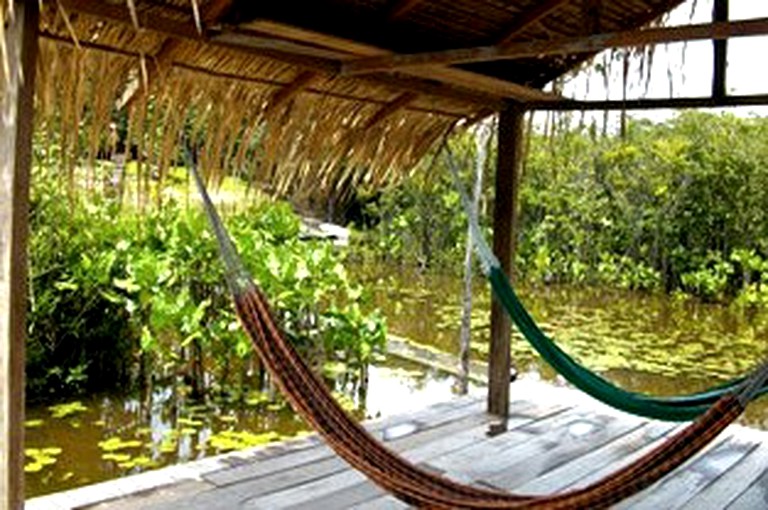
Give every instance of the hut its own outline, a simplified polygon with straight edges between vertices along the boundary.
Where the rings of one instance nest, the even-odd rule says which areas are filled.
[[[683,0],[284,0],[276,3],[227,0],[0,0],[0,105],[0,399],[0,508],[22,508],[24,347],[26,295],[26,236],[32,135],[36,122],[55,122],[68,137],[61,142],[71,166],[79,158],[95,158],[115,107],[127,112],[129,134],[143,128],[150,96],[169,126],[181,126],[189,109],[205,113],[216,127],[202,142],[203,166],[211,176],[244,165],[245,151],[236,146],[237,138],[262,131],[264,155],[252,172],[278,190],[333,186],[342,177],[376,186],[404,175],[453,125],[468,125],[492,114],[499,114],[499,146],[495,187],[494,250],[507,269],[512,260],[523,113],[535,109],[568,110],[699,107],[768,104],[768,95],[731,97],[725,93],[726,39],[768,33],[768,20],[727,21],[728,0],[716,0],[712,23],[675,27],[649,26]],[[541,91],[546,84],[581,65],[597,52],[610,48],[702,39],[715,41],[711,97],[584,102]],[[493,307],[488,411],[502,416],[508,413],[510,356],[509,325],[498,307]],[[151,163],[163,174],[178,143],[177,128],[156,134],[157,160]],[[81,117],[87,104],[89,119]]]

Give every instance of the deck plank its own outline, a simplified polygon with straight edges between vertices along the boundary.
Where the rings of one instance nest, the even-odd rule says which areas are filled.
[[[605,444],[548,471],[539,474],[536,478],[516,487],[516,492],[539,495],[550,494],[563,491],[568,487],[575,484],[579,480],[584,478],[586,473],[594,472],[602,469],[609,465],[615,465],[661,438],[673,428],[673,424],[658,422],[651,422],[643,425]]]
[[[341,508],[379,496],[381,492],[376,489],[360,474],[348,471],[333,473],[303,485],[298,485],[289,489],[254,497],[248,504],[247,508],[274,508],[297,507],[310,501],[315,508]],[[452,451],[459,450],[477,443],[486,436],[487,425],[494,419],[486,414],[479,414],[459,421],[452,422],[443,427],[393,441],[392,448],[400,453],[411,462],[420,463],[439,455]],[[552,407],[537,407],[533,416],[512,416],[507,424],[511,428],[523,427],[539,420],[545,420],[564,411],[559,405]],[[366,484],[368,488],[358,487]]]
[[[319,437],[314,436],[315,442],[301,447],[284,449],[279,445],[273,449],[269,448],[257,450],[247,462],[235,467],[229,467],[204,475],[206,481],[222,487],[274,472],[325,459],[334,456],[333,451],[322,442]],[[371,424],[367,429],[377,437],[386,441],[387,431],[408,425],[418,428],[436,428],[448,422],[481,413],[483,404],[479,399],[458,400],[450,404],[433,407],[403,416],[397,416]],[[269,463],[255,462],[269,459]],[[531,409],[532,414],[540,411]]]
[[[357,505],[351,507],[352,510],[400,510],[409,508],[408,505],[390,495],[385,496]]]
[[[673,424],[671,429],[665,435],[652,439],[638,449],[632,450],[626,449],[621,451],[627,455],[623,456],[618,456],[594,470],[583,472],[581,476],[574,482],[565,487],[566,490],[582,488],[595,483],[625,466],[634,462],[667,439],[669,435],[674,433],[685,425]]]
[[[638,429],[645,424],[644,420],[627,417],[598,415],[577,416],[575,420],[564,424],[548,433],[537,435],[533,448],[528,444],[524,450],[518,448],[511,451],[506,451],[499,455],[510,456],[510,463],[483,479],[490,485],[509,490],[515,489],[573,460],[622,437]]]
[[[725,437],[720,439],[703,453],[689,461],[682,469],[678,468],[672,475],[666,477],[641,493],[627,499],[616,506],[617,510],[631,509],[636,510],[677,509],[682,507],[699,492],[705,489],[758,446],[750,441],[741,439],[726,433]]]
[[[742,493],[731,503],[727,506],[727,510],[751,510],[768,508],[768,469],[758,478]]]
[[[738,499],[741,494],[738,490],[740,486],[745,491],[762,475],[768,471],[768,444],[762,442],[740,462],[721,477],[713,484],[700,492],[688,501],[683,510],[719,510],[725,508]],[[768,500],[761,506],[768,509]]]

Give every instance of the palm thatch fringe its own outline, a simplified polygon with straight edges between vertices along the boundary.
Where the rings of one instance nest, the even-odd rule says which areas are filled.
[[[347,78],[330,78],[312,83],[313,89],[300,91],[274,107],[268,108],[276,93],[295,80],[301,71],[278,61],[258,56],[247,57],[192,41],[183,41],[174,50],[174,62],[195,62],[195,67],[176,64],[159,67],[153,57],[164,44],[164,38],[126,26],[102,26],[83,16],[68,18],[62,9],[43,11],[41,33],[59,35],[41,38],[37,90],[39,123],[51,131],[60,133],[61,172],[73,186],[76,167],[86,165],[91,170],[99,153],[111,149],[110,128],[122,99],[140,89],[147,89],[127,106],[127,147],[136,147],[138,166],[137,185],[142,206],[152,190],[159,201],[163,180],[179,154],[180,132],[199,149],[201,167],[208,179],[216,183],[229,173],[251,176],[261,187],[286,195],[333,190],[342,181],[375,186],[394,181],[404,175],[457,119],[477,114],[477,107],[448,100],[420,97],[371,124],[378,112],[397,97],[397,91]],[[236,69],[239,79],[226,74],[226,69]],[[108,48],[130,48],[130,51],[109,51]],[[92,186],[93,174],[89,169],[88,186]]]

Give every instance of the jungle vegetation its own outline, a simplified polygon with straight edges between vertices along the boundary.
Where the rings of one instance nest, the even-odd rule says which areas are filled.
[[[622,133],[611,134],[565,119],[540,127],[530,125],[520,193],[520,227],[517,234],[516,277],[533,284],[569,283],[677,293],[710,301],[734,302],[749,307],[768,304],[768,119],[739,117],[729,114],[686,112],[664,123],[628,119]],[[418,265],[428,270],[461,272],[466,231],[464,215],[444,161],[439,157],[431,171],[415,173],[413,178],[385,192],[368,197],[363,224],[372,226],[358,239],[365,255],[400,264]],[[475,148],[467,136],[453,140],[455,151],[463,155],[468,189]],[[490,219],[493,203],[493,177],[488,177],[481,203],[481,217],[490,240]],[[488,157],[487,172],[492,172],[495,153]]]
[[[88,171],[94,186],[78,185],[78,193],[61,181],[61,173],[43,144],[37,144],[31,208],[30,281],[27,351],[27,395],[30,400],[60,398],[71,393],[134,387],[157,380],[177,380],[199,397],[209,392],[246,392],[245,378],[265,381],[265,375],[234,315],[213,236],[194,196],[185,202],[167,196],[155,207],[149,200],[141,210],[119,197],[109,182],[112,166],[101,163]],[[223,207],[227,223],[242,257],[258,284],[265,290],[284,329],[296,346],[322,370],[345,371],[350,377],[363,378],[370,359],[382,350],[386,335],[383,317],[367,308],[363,289],[349,280],[344,264],[344,254],[325,241],[300,238],[301,222],[288,203],[251,197],[234,207]],[[178,183],[186,183],[185,170],[174,169]]]
[[[530,125],[520,193],[520,226],[514,276],[533,285],[562,283],[664,292],[755,308],[768,305],[768,120],[691,111],[664,123],[628,119],[623,133],[613,134],[571,122],[549,123],[547,130]],[[154,377],[176,378],[188,383],[194,394],[234,388],[247,376],[265,378],[233,316],[213,242],[194,199],[183,190],[188,181],[184,169],[172,168],[167,178],[178,193],[144,198],[130,186],[132,169],[128,166],[117,189],[110,184],[115,169],[99,161],[83,175],[59,174],[56,144],[37,142],[33,193],[27,381],[31,399],[145,381]],[[320,366],[364,377],[366,363],[384,346],[384,319],[368,310],[363,289],[348,278],[344,262],[412,265],[433,272],[460,274],[465,256],[466,222],[443,158],[426,159],[409,179],[382,191],[356,190],[336,214],[357,226],[356,242],[346,253],[325,243],[300,239],[300,221],[287,202],[243,199],[246,184],[234,178],[219,184],[236,197],[236,206],[226,207],[227,221],[245,261],[272,299],[285,329],[297,345]],[[490,239],[489,217],[493,206],[492,174],[496,148],[490,145],[480,206],[481,220]],[[470,132],[453,137],[451,145],[460,156],[469,188],[477,147]],[[147,194],[153,186],[146,173],[135,183]]]

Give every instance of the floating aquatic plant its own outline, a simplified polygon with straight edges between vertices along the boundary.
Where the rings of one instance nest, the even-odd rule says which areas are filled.
[[[115,453],[111,452],[102,454],[101,459],[108,461],[114,461],[119,463],[127,461],[132,457],[128,454],[122,453]]]
[[[118,467],[125,469],[132,469],[136,467],[140,467],[144,468],[149,467],[153,467],[157,465],[157,462],[146,456],[142,455],[142,456],[133,457],[121,462],[118,462]]]
[[[196,428],[201,427],[205,424],[202,421],[184,417],[180,417],[177,421],[178,425],[191,428]]]
[[[73,402],[65,403],[51,406],[48,408],[51,413],[53,418],[63,418],[79,413],[86,411],[89,409],[79,401],[75,401]]]
[[[113,452],[125,449],[131,449],[143,446],[142,442],[138,440],[123,440],[122,438],[114,436],[116,437],[111,437],[104,441],[100,441],[98,445],[104,452]]]
[[[236,431],[228,430],[217,433],[211,436],[208,441],[208,446],[221,451],[225,451],[238,450],[261,445],[280,440],[281,436],[277,433],[272,431],[259,434],[255,434],[247,431]],[[201,444],[200,449],[205,448]]]
[[[62,453],[62,449],[57,447],[48,447],[44,448],[25,448],[25,455],[32,460],[25,465],[24,470],[27,473],[34,473],[42,471],[47,466],[54,465],[57,461],[57,456]]]

